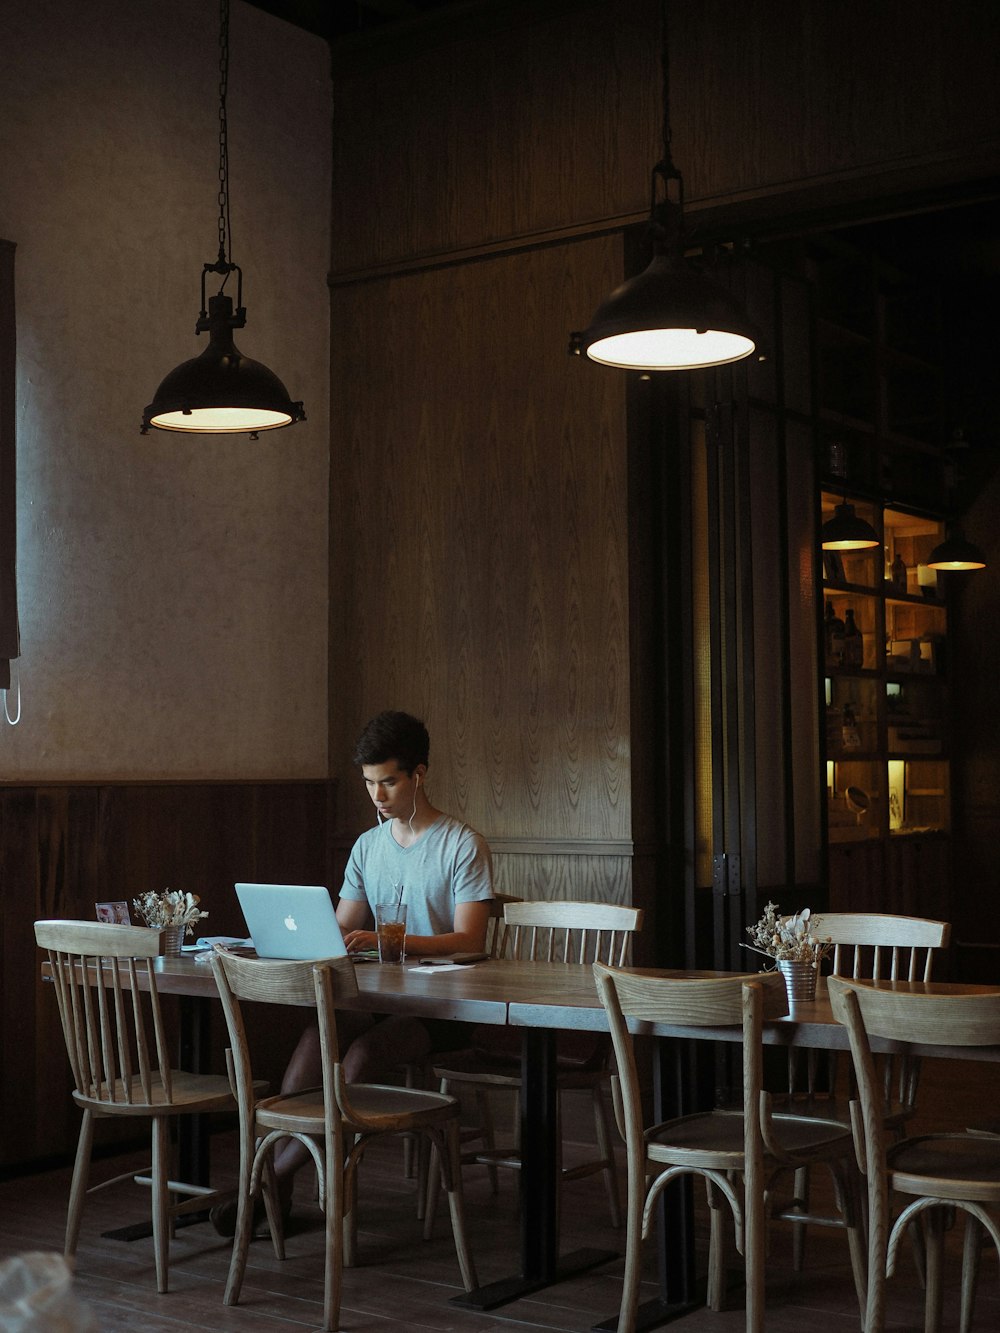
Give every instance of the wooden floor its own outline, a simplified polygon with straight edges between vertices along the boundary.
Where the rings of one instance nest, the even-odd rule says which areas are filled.
[[[304,1201],[296,1210],[284,1263],[277,1262],[266,1239],[254,1241],[241,1305],[227,1309],[222,1302],[230,1246],[205,1224],[179,1230],[171,1247],[171,1292],[157,1296],[150,1240],[127,1243],[102,1238],[101,1231],[144,1218],[149,1195],[127,1182],[95,1194],[88,1203],[76,1267],[75,1294],[93,1313],[101,1333],[182,1333],[186,1330],[245,1330],[249,1333],[281,1333],[318,1327],[322,1301],[321,1220],[316,1206]],[[433,1240],[424,1243],[413,1210],[413,1182],[402,1178],[400,1147],[392,1143],[371,1153],[363,1169],[359,1266],[345,1274],[342,1328],[349,1331],[442,1330],[483,1333],[493,1330],[585,1330],[618,1310],[622,1259],[490,1313],[467,1312],[448,1303],[461,1289],[444,1208]],[[849,1333],[860,1326],[842,1234],[812,1228],[807,1271],[798,1275],[788,1269],[788,1229],[776,1227],[768,1266],[768,1333],[797,1333],[822,1326],[823,1333]],[[31,1250],[61,1250],[68,1170],[0,1183],[0,1259]],[[1000,1070],[931,1061],[925,1063],[921,1123],[961,1124],[1000,1116]],[[518,1221],[514,1181],[502,1177],[499,1197],[490,1195],[484,1171],[467,1172],[467,1200],[480,1279],[484,1283],[510,1274],[517,1265]],[[563,1199],[563,1247],[596,1246],[622,1250],[625,1236],[609,1228],[601,1184],[592,1178],[567,1185]],[[922,1297],[909,1256],[890,1285],[889,1330],[922,1330]],[[720,1314],[701,1309],[673,1325],[686,1333],[738,1333],[744,1327],[739,1289],[734,1290],[732,1309]],[[975,1328],[982,1331],[1000,1329],[1000,1303],[994,1259],[984,1261]],[[235,1144],[232,1134],[213,1138],[213,1156],[219,1184],[233,1176]],[[957,1263],[951,1256],[944,1329],[957,1329]],[[111,1176],[131,1164],[120,1159],[95,1165],[95,1178]],[[655,1271],[649,1255],[647,1297],[655,1295]],[[586,1123],[571,1111],[570,1124]],[[699,1235],[705,1234],[699,1202]],[[0,1308],[0,1333],[7,1328]]]

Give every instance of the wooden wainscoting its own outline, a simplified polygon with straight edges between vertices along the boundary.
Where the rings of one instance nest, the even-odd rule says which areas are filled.
[[[296,782],[103,783],[0,787],[0,995],[0,1076],[5,1093],[0,1104],[0,1170],[12,1170],[30,1162],[62,1156],[74,1147],[80,1117],[70,1099],[69,1069],[52,993],[40,977],[41,956],[34,942],[33,922],[44,917],[93,918],[96,900],[131,900],[144,890],[183,889],[199,894],[209,916],[202,924],[204,934],[244,934],[245,926],[232,887],[238,879],[330,884],[330,837],[335,811],[336,784],[319,780]],[[273,1064],[279,1074],[296,1033],[276,1033]],[[213,1068],[223,1069],[221,1022],[210,1043]],[[110,1137],[115,1127],[104,1122],[101,1133]]]

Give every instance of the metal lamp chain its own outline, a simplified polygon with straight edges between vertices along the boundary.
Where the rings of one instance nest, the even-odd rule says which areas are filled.
[[[684,201],[683,177],[671,158],[672,130],[670,118],[670,57],[668,13],[670,0],[661,0],[660,12],[661,24],[662,151],[662,156],[653,169],[651,184],[650,217],[653,233],[663,238],[670,232],[679,233],[682,228]],[[670,198],[670,182],[676,182],[677,201],[674,205]],[[658,181],[663,185],[663,203],[658,202]]]
[[[662,100],[662,128],[663,162],[669,168],[673,167],[671,153],[672,131],[670,120],[670,62],[668,32],[668,0],[663,0],[661,7],[661,78]]]
[[[219,186],[218,196],[219,212],[218,230],[219,234],[219,265],[225,265],[232,251],[228,185],[228,144],[227,101],[229,54],[229,0],[221,0],[220,7],[219,102]]]

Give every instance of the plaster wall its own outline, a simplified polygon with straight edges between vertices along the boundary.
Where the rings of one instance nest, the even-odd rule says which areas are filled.
[[[17,243],[18,586],[22,643],[19,724],[0,723],[0,777],[5,780],[175,778],[325,777],[327,769],[327,495],[329,466],[328,297],[331,89],[325,42],[233,0],[228,99],[232,258],[243,267],[247,327],[236,336],[240,350],[270,366],[305,404],[307,422],[254,440],[138,431],[143,409],[170,368],[204,349],[206,335],[195,338],[202,264],[218,251],[218,7],[204,0],[0,1],[0,236]]]

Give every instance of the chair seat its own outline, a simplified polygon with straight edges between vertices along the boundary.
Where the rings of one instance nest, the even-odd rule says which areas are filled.
[[[803,1095],[792,1094],[772,1097],[775,1108],[793,1115],[835,1121],[845,1126],[850,1127],[850,1099],[823,1094]],[[886,1128],[893,1131],[901,1129],[915,1114],[915,1106],[894,1101],[887,1104],[883,1122]]]
[[[647,1153],[651,1160],[677,1161],[682,1155],[687,1165],[710,1169],[738,1169],[743,1156],[745,1132],[743,1115],[738,1112],[722,1110],[690,1115],[650,1127],[645,1134]],[[850,1131],[836,1121],[777,1114],[772,1117],[772,1131],[780,1150],[804,1158],[814,1152],[818,1155],[828,1156],[832,1148],[842,1144],[845,1154],[853,1148]]]
[[[982,1203],[1000,1202],[1000,1140],[973,1134],[939,1134],[910,1138],[889,1148],[887,1158],[892,1188],[903,1193],[922,1195],[932,1194],[943,1199],[970,1199]]]
[[[344,1126],[346,1130],[366,1133],[403,1131],[436,1125],[458,1116],[458,1103],[450,1096],[425,1090],[384,1085],[348,1084],[349,1105],[364,1122],[363,1129],[345,1117]],[[279,1095],[261,1100],[254,1109],[258,1126],[270,1129],[288,1129],[291,1133],[320,1134],[324,1133],[325,1114],[322,1088],[313,1088],[288,1096]]]
[[[235,1104],[228,1078],[223,1075],[194,1074],[176,1070],[171,1073],[171,1101],[167,1101],[162,1083],[158,1077],[154,1078],[151,1085],[152,1099],[148,1101],[137,1075],[130,1080],[130,1099],[126,1100],[126,1082],[120,1079],[115,1082],[115,1102],[110,1101],[103,1097],[89,1097],[78,1091],[72,1092],[75,1103],[99,1116],[167,1116],[234,1109]]]

